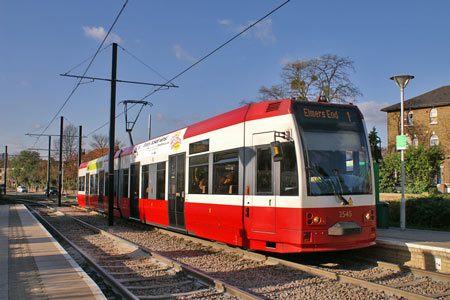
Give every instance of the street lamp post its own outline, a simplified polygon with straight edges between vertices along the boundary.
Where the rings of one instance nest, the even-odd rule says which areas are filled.
[[[411,75],[397,75],[390,78],[390,79],[395,81],[397,85],[401,90],[401,110],[400,114],[401,126],[401,136],[404,136],[404,89],[407,85],[410,80],[415,77]],[[404,150],[402,147],[401,152],[401,191],[402,193],[400,205],[400,226],[401,230],[405,230],[406,226],[405,225],[405,216],[406,216],[404,188],[405,175],[404,168]]]

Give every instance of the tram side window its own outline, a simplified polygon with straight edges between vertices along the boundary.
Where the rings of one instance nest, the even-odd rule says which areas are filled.
[[[101,171],[99,175],[99,195],[104,195],[105,176],[105,172],[103,171]]]
[[[149,165],[143,165],[142,168],[142,175],[141,194],[141,198],[145,199],[149,199],[150,198],[149,193]]]
[[[116,170],[114,172],[114,197],[117,197],[118,195],[118,188],[119,176],[119,172],[120,171]]]
[[[219,152],[214,154],[213,175],[213,194],[238,194],[238,170],[239,166],[238,161],[238,149],[235,150]]]
[[[165,198],[165,185],[166,167],[166,163],[164,162],[162,162],[157,164],[157,176],[156,195],[156,199],[159,200],[164,200]]]
[[[105,181],[104,186],[105,184],[105,190],[104,195],[108,196],[109,194],[109,177],[107,172],[105,172]]]
[[[285,196],[291,196],[298,195],[298,176],[296,155],[294,143],[292,142],[288,142],[286,143],[282,143],[281,145],[283,153],[283,159],[280,163],[280,195]]]
[[[271,151],[269,147],[265,148],[257,148],[256,161],[257,166],[256,177],[256,194],[272,194],[272,162]]]
[[[85,191],[86,194],[89,194],[89,190],[90,180],[89,182],[90,177],[88,173],[86,176]]]
[[[189,193],[194,194],[208,194],[208,154],[204,154],[206,155],[202,155],[190,157],[189,164]]]
[[[91,196],[93,194],[95,194],[95,184],[94,177],[95,179],[94,175],[90,175],[90,192]]]
[[[97,174],[95,174],[95,179],[94,190],[94,194],[99,194],[98,189],[99,191],[99,175]]]
[[[80,176],[78,182],[78,191],[84,191],[85,189],[85,176]]]
[[[120,171],[121,181],[120,179],[121,187],[120,189],[121,193],[120,197],[123,198],[128,198],[128,184],[129,170],[127,169],[121,169]]]

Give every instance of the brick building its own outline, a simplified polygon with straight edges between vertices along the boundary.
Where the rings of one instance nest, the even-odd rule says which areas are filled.
[[[441,173],[438,179],[438,188],[443,192],[450,192],[450,85],[446,85],[410,99],[404,101],[404,132],[407,137],[407,144],[412,145],[424,144],[429,146],[436,145],[441,145],[445,153],[445,159],[441,167]],[[380,110],[387,113],[388,153],[395,152],[396,144],[396,136],[400,134],[400,103],[391,105]]]

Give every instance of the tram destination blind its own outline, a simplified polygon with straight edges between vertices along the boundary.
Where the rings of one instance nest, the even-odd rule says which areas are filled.
[[[349,124],[354,123],[358,123],[361,119],[360,115],[355,107],[347,106],[340,106],[317,104],[302,104],[298,103],[296,109],[296,114],[302,124],[313,123],[332,124],[341,123],[345,123]]]

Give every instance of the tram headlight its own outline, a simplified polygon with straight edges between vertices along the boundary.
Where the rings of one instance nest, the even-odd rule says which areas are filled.
[[[306,213],[306,223],[309,225],[325,225],[326,223],[326,219],[319,215],[316,215],[310,212]]]
[[[374,220],[374,216],[375,214],[373,209],[372,209],[368,211],[363,214],[363,221],[366,222],[370,222]]]

